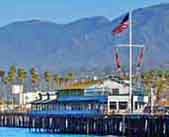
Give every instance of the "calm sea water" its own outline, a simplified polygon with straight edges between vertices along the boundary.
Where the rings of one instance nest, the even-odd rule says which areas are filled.
[[[88,135],[64,135],[66,134],[62,135],[60,133],[59,135],[55,134],[39,133],[35,133],[31,132],[27,129],[13,128],[0,128],[0,137],[98,137],[100,136]],[[116,137],[114,136],[104,136],[107,137]]]

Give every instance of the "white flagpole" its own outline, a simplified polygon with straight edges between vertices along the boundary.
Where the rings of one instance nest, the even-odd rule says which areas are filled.
[[[130,113],[133,111],[132,106],[133,101],[132,100],[132,53],[133,55],[132,50],[132,11],[130,11],[129,14],[129,82],[130,80],[129,85],[129,101],[130,105],[129,103],[129,109]]]

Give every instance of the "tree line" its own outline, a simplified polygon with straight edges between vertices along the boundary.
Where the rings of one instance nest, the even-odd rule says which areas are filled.
[[[143,73],[142,78],[146,89],[150,91],[150,88],[156,88],[157,101],[158,100],[160,99],[160,94],[162,94],[164,92],[169,92],[169,70],[159,69],[153,69],[155,70],[150,70]]]
[[[71,72],[63,76],[58,74],[54,74],[47,70],[40,74],[35,67],[33,67],[28,71],[27,71],[23,68],[18,68],[14,65],[11,65],[8,71],[2,70],[1,68],[0,73],[1,82],[6,85],[15,84],[24,84],[26,80],[30,80],[32,85],[32,87],[38,86],[44,79],[48,86],[49,89],[51,85],[51,83],[55,83],[58,87],[64,86],[69,83],[76,79],[75,73]]]
[[[18,68],[14,65],[11,65],[8,71],[2,70],[1,68],[0,73],[1,82],[5,84],[5,85],[16,84],[14,83],[20,84],[24,84],[26,80],[30,80],[32,87],[37,87],[43,80],[47,83],[47,87],[49,90],[51,86],[52,88],[52,84],[56,84],[56,88],[62,88],[67,87],[70,85],[72,85],[79,88],[89,84],[93,83],[93,80],[86,80],[85,82],[79,81],[77,83],[77,77],[74,72],[70,72],[66,74],[63,76],[59,74],[55,74],[47,70],[40,74],[36,68],[35,67],[29,68],[31,69],[27,71],[23,68]],[[159,97],[162,92],[169,89],[169,70],[157,69],[152,70],[146,71],[142,73],[141,78],[145,86],[146,90],[150,91],[150,88],[155,87],[156,87],[157,91],[157,97]]]

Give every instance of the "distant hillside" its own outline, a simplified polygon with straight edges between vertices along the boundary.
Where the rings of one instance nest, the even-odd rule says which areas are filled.
[[[12,64],[29,68],[33,66],[37,67],[41,70],[49,69],[49,70],[61,72],[73,70],[91,70],[93,69],[98,70],[109,69],[114,67],[113,47],[119,43],[128,43],[128,30],[121,34],[113,37],[111,34],[112,29],[119,23],[123,16],[111,21],[104,17],[96,17],[86,18],[64,25],[56,24],[52,22],[48,22],[37,20],[24,21],[16,22],[12,23],[0,28],[0,59],[1,57],[0,67],[5,68]],[[133,38],[134,43],[144,44],[146,47],[145,63],[144,68],[164,67],[168,67],[169,65],[169,4],[165,4],[147,8],[135,10],[133,14]],[[128,56],[126,52],[124,52],[124,56]]]

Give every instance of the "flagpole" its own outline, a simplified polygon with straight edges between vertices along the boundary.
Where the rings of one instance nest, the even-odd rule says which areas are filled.
[[[132,50],[132,11],[130,11],[129,14],[129,82],[130,80],[129,85],[129,110],[131,114],[133,110],[132,103],[133,103],[132,98],[132,53],[133,55]]]

